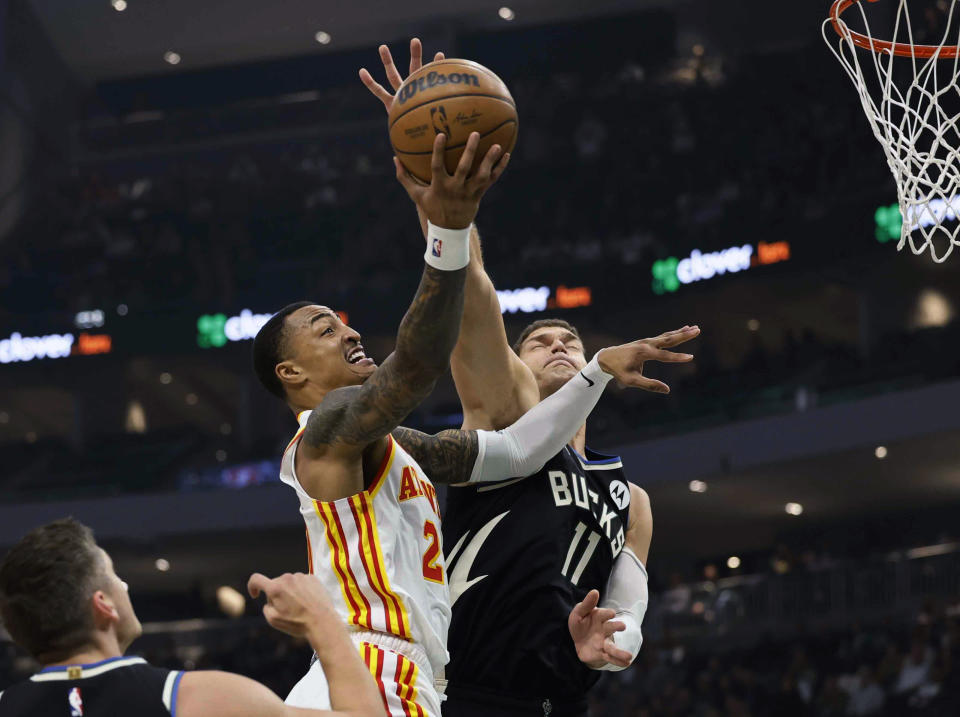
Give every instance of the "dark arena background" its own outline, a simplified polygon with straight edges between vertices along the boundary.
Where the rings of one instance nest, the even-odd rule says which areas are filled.
[[[649,369],[672,385],[671,396],[609,389],[589,423],[591,447],[625,457],[629,477],[649,493],[655,518],[643,649],[631,669],[606,675],[591,694],[591,715],[734,717],[960,715],[960,290],[955,257],[942,264],[895,249],[900,230],[895,185],[849,81],[824,46],[819,32],[828,1],[694,0],[487,0],[307,2],[103,0],[12,0],[0,3],[0,546],[6,549],[35,525],[69,514],[91,525],[127,583],[146,633],[131,649],[160,666],[227,669],[261,680],[283,697],[305,671],[311,650],[266,626],[257,604],[237,598],[250,574],[306,570],[304,531],[293,492],[278,481],[279,456],[297,426],[289,412],[259,386],[250,367],[251,339],[270,313],[293,300],[315,299],[342,311],[378,362],[388,354],[422,268],[422,239],[411,203],[395,179],[383,108],[356,78],[361,65],[383,80],[376,45],[387,42],[405,73],[409,37],[421,37],[426,53],[474,59],[499,73],[516,99],[521,129],[512,165],[484,200],[477,222],[512,340],[529,321],[555,315],[579,326],[589,351],[693,323],[702,328],[692,365]],[[448,376],[406,423],[429,433],[461,425],[460,405]],[[0,690],[38,668],[0,632]]]

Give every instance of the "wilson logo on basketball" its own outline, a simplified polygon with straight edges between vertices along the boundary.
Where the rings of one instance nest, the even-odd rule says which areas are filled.
[[[428,89],[449,84],[461,84],[469,86],[479,87],[479,75],[468,73],[450,73],[446,74],[435,72],[429,72],[424,76],[417,79],[404,86],[399,90],[397,100],[401,106],[408,100],[415,96],[419,92],[423,92]]]

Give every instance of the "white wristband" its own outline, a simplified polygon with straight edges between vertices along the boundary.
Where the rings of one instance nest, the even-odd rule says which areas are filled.
[[[469,255],[470,237],[472,225],[462,229],[449,229],[435,226],[428,221],[427,242],[427,247],[424,257],[426,263],[439,270],[446,271],[455,271],[466,267],[469,263],[470,253]]]

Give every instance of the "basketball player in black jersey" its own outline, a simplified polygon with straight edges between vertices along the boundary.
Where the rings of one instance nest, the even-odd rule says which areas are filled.
[[[640,624],[646,605],[646,564],[652,533],[652,516],[647,493],[626,478],[620,459],[587,450],[584,425],[564,449],[534,475],[494,484],[454,488],[449,492],[443,527],[453,611],[448,643],[452,659],[445,670],[448,683],[444,715],[450,717],[542,715],[552,717],[586,714],[586,694],[602,670],[628,667],[640,645]],[[464,410],[464,429],[502,430],[579,374],[586,362],[578,331],[563,320],[538,321],[526,329],[513,349],[507,341],[497,294],[483,267],[479,236],[474,228],[460,335],[450,363]],[[688,326],[644,341],[644,359],[683,363],[694,357],[665,350],[697,337],[700,328]],[[359,78],[389,111],[394,96],[362,68]],[[379,47],[380,56],[390,85],[397,89],[403,81],[386,46]],[[418,449],[416,432],[394,436],[426,466],[430,461],[430,451]],[[667,385],[642,375],[629,385],[653,392],[668,393]],[[417,39],[410,41],[411,73],[422,65],[422,47]],[[618,647],[617,637],[630,632],[632,652]],[[448,444],[447,453],[457,455],[459,447]]]
[[[124,582],[115,574],[110,556],[95,544],[91,530],[70,518],[40,526],[22,539],[0,563],[0,616],[15,642],[33,655],[43,668],[28,680],[0,691],[0,717],[382,717],[383,707],[378,690],[317,578],[305,575],[288,575],[272,580],[255,573],[247,586],[252,596],[266,594],[265,616],[272,626],[293,635],[306,637],[318,655],[330,684],[332,712],[288,707],[265,686],[239,675],[213,671],[185,672],[156,668],[137,657],[123,657],[125,651],[142,632]]]

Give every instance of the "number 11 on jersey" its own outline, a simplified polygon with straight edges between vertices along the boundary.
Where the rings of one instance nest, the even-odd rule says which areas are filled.
[[[579,580],[601,540],[601,535],[594,531],[590,531],[584,550],[571,576],[569,572],[571,564],[583,537],[587,530],[587,526],[582,522],[578,522],[561,572],[563,576],[569,578],[574,585],[578,585]]]

